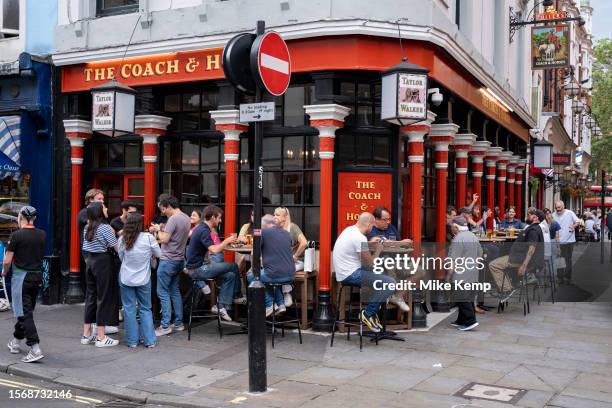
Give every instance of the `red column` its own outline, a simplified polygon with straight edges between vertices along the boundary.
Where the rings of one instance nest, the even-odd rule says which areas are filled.
[[[308,105],[303,107],[310,118],[310,125],[319,131],[320,183],[320,220],[319,243],[319,291],[318,308],[316,314],[313,318],[313,329],[319,331],[330,331],[332,319],[330,291],[331,291],[331,259],[332,217],[333,177],[333,160],[335,153],[335,131],[344,126],[344,119],[349,113],[351,109],[335,104],[325,104],[321,105]]]
[[[69,303],[83,302],[83,295],[80,284],[80,232],[78,228],[78,214],[83,204],[82,197],[82,175],[83,153],[84,141],[90,138],[92,133],[91,128],[91,122],[82,120],[64,120],[65,135],[69,141],[71,148],[71,162],[72,182],[70,208],[71,208],[70,219],[70,255],[69,268],[70,274],[69,287],[66,295]]]
[[[225,199],[224,222],[224,236],[227,236],[238,231],[237,218],[237,189],[238,181],[239,139],[240,134],[248,130],[248,125],[239,122],[239,110],[219,110],[210,112],[211,117],[215,122],[215,129],[224,133],[225,182]],[[235,253],[226,251],[224,256],[225,262],[233,262],[235,259]]]
[[[524,168],[526,160],[524,159],[520,159],[515,170],[515,200],[516,206],[517,218],[522,220],[522,213],[523,203],[522,196],[523,180],[523,176]]]
[[[446,242],[446,218],[447,196],[448,154],[449,146],[452,142],[459,127],[456,124],[432,124],[428,137],[428,142],[435,146],[435,151],[434,155],[436,174],[436,193],[435,197],[436,213],[436,242],[442,244]]]
[[[461,208],[466,206],[467,194],[467,176],[469,160],[468,159],[468,154],[476,138],[476,135],[469,133],[456,134],[451,146],[455,153],[455,172],[456,176],[455,180],[456,192],[456,198],[455,205],[457,209]]]
[[[147,228],[154,216],[157,201],[156,194],[156,186],[157,141],[158,137],[163,136],[166,132],[166,127],[171,123],[171,118],[155,115],[137,115],[135,118],[135,129],[134,133],[142,136],[143,140],[144,183],[144,224]]]
[[[497,183],[498,181],[497,199],[498,205],[500,209],[500,218],[502,221],[505,216],[505,211],[507,206],[506,197],[507,172],[507,168],[509,157],[511,156],[511,152],[507,151],[503,151],[500,155],[497,161]]]
[[[472,160],[473,191],[473,193],[479,195],[479,204],[484,203],[485,199],[482,195],[482,181],[484,169],[484,158],[486,155],[487,151],[490,146],[490,142],[481,140],[478,140],[473,143],[470,153]]]
[[[487,204],[489,208],[493,211],[495,206],[495,190],[496,168],[496,163],[499,156],[502,150],[502,147],[491,147],[487,150],[486,157],[486,171],[487,193]],[[487,229],[493,229],[493,216],[487,221]]]
[[[408,201],[407,206],[409,213],[409,222],[408,237],[403,237],[412,239],[415,244],[419,244],[422,239],[422,184],[424,157],[424,137],[430,130],[431,123],[435,118],[435,114],[428,112],[428,119],[425,121],[406,126],[400,127],[400,133],[408,138],[409,185],[409,189],[404,192],[403,200]]]

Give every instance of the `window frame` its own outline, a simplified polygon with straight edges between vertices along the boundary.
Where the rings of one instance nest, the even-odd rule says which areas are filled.
[[[139,8],[139,1],[135,4],[118,6],[108,7],[104,7],[104,0],[96,0],[96,17],[102,17],[115,15],[128,14],[138,12]]]
[[[20,35],[21,23],[20,25],[21,12],[22,14],[21,6],[19,0],[17,0],[18,13],[17,16],[17,23],[18,29],[12,29],[4,28],[4,14],[5,0],[0,0],[0,34],[7,35],[9,37],[0,38],[0,41],[4,39],[18,38]]]

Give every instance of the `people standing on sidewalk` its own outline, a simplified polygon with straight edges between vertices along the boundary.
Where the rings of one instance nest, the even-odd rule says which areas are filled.
[[[160,325],[156,330],[156,336],[168,335],[174,331],[184,331],[183,319],[183,307],[179,284],[180,272],[184,269],[185,250],[191,226],[190,218],[180,210],[178,198],[171,196],[161,198],[159,205],[161,212],[169,218],[163,227],[159,224],[152,224],[149,231],[157,233],[157,237],[161,245],[161,255],[157,272],[157,294],[160,300],[162,316]],[[174,310],[174,323],[171,327],[171,319]]]
[[[149,232],[143,232],[143,216],[137,213],[129,213],[127,217],[123,229],[123,233],[119,241],[119,256],[121,260],[120,281],[121,299],[124,309],[124,321],[126,342],[128,347],[137,347],[141,335],[146,348],[154,347],[156,343],[156,337],[151,307],[151,274],[150,261],[152,257],[159,258],[161,254],[161,250],[155,238]],[[138,308],[139,322],[136,316]]]
[[[572,257],[574,245],[576,241],[576,237],[575,232],[580,224],[577,216],[573,211],[566,209],[563,201],[558,201],[555,205],[555,212],[553,215],[553,219],[558,222],[561,228],[559,231],[559,238],[561,254],[565,261],[565,267],[558,272],[559,283],[571,284],[572,276]]]
[[[112,249],[117,250],[117,239],[113,230],[107,222],[107,208],[101,202],[92,202],[87,209],[88,222],[84,230],[84,236],[82,250],[85,258],[86,268],[86,279],[87,283],[83,335],[81,339],[81,344],[95,343],[96,347],[104,347],[115,346],[120,342],[105,335],[105,326],[118,326],[118,300],[116,287],[117,283],[113,255],[108,251]],[[97,324],[97,335],[92,333],[92,324]]]
[[[448,258],[462,261],[466,265],[462,273],[452,270],[448,271],[449,277],[456,281],[462,281],[468,283],[478,282],[479,278],[479,272],[475,261],[483,256],[483,251],[479,241],[475,234],[469,230],[467,219],[464,216],[454,217],[453,222],[458,232],[454,237],[451,243],[448,254]],[[479,325],[476,319],[474,300],[476,293],[464,290],[462,291],[455,291],[455,302],[458,308],[458,315],[457,320],[451,324],[462,331],[468,331],[473,329]],[[469,259],[475,260],[473,262],[465,262]],[[467,265],[469,264],[473,265],[470,269]]]
[[[374,239],[377,244],[373,254],[371,254],[366,236],[371,230],[374,225],[374,216],[370,213],[365,212],[360,215],[356,224],[348,227],[339,235],[333,249],[332,259],[337,281],[345,285],[359,287],[363,289],[367,289],[368,299],[361,298],[363,303],[368,303],[367,307],[359,312],[360,319],[370,330],[377,333],[383,330],[377,315],[382,304],[393,294],[393,290],[389,290],[387,284],[395,283],[395,279],[383,274],[377,274],[373,272],[374,259],[378,258],[382,251],[382,245],[379,238]],[[374,290],[374,281],[379,281],[384,289]]]
[[[606,218],[605,223],[607,227],[608,233],[608,239],[611,240],[612,240],[612,209],[610,209],[606,215]]]
[[[4,257],[2,275],[6,276],[12,266],[11,290],[13,311],[17,321],[14,327],[13,339],[7,344],[11,353],[16,354],[21,353],[24,337],[30,349],[27,355],[20,360],[26,363],[41,360],[44,356],[39,345],[40,342],[33,316],[37,298],[42,285],[42,263],[46,240],[46,232],[33,226],[37,215],[37,210],[30,206],[25,206],[19,211],[18,218],[19,229],[11,234]]]
[[[103,203],[105,198],[103,190],[93,188],[87,191],[85,195],[85,207],[80,210],[77,216],[78,227],[81,241],[81,246],[83,241],[83,232],[88,220],[87,213],[87,207],[93,202],[98,202]]]
[[[261,244],[262,268],[260,272],[260,277],[263,284],[285,283],[293,281],[296,273],[294,265],[293,254],[291,243],[291,237],[285,229],[276,225],[274,216],[268,214],[263,216],[261,222],[262,229]],[[274,313],[279,314],[286,311],[286,307],[281,289],[275,286],[273,295],[266,289],[265,294],[266,318]],[[248,283],[252,282],[254,276],[252,271],[247,274],[247,279]]]
[[[213,243],[211,232],[221,223],[223,212],[218,206],[210,205],[203,209],[204,222],[197,226],[192,234],[187,251],[187,258],[185,271],[192,280],[214,279],[222,276],[223,281],[218,291],[218,298],[219,308],[214,305],[211,312],[220,314],[221,318],[226,321],[232,321],[229,312],[232,308],[234,302],[244,304],[246,299],[241,294],[241,283],[237,264],[232,262],[204,263],[208,253],[219,254],[229,245],[237,242],[236,234],[231,235],[218,244]]]
[[[302,271],[304,268],[304,252],[308,246],[308,242],[307,239],[298,225],[292,222],[289,210],[287,207],[277,207],[274,211],[274,215],[276,224],[288,231],[291,237],[294,262],[296,271]],[[284,300],[286,307],[290,307],[293,303],[293,301],[291,293],[292,289],[291,285],[283,285]]]
[[[121,201],[121,211],[122,211],[121,215],[114,218],[110,221],[110,225],[115,232],[117,236],[120,236],[129,213],[135,213],[140,211],[137,204],[129,200]]]

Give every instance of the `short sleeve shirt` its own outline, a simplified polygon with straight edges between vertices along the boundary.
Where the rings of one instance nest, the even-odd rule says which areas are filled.
[[[367,239],[370,240],[377,236],[381,236],[388,240],[395,241],[402,239],[399,232],[395,226],[391,224],[389,224],[387,229],[382,230],[374,226],[371,231],[367,236]]]
[[[191,228],[190,218],[186,214],[180,211],[176,214],[171,216],[165,226],[164,232],[170,234],[170,238],[168,242],[161,245],[162,255],[159,259],[166,260],[183,260],[185,257],[185,250],[187,241],[189,237],[189,232]]]
[[[291,223],[289,233],[291,237],[291,241],[292,253],[296,252],[299,246],[299,239],[298,241],[299,236],[303,234],[301,230],[295,223]],[[298,258],[303,260],[303,254]]]
[[[558,231],[561,229],[559,223],[553,220],[550,226],[549,225],[550,235],[551,239],[554,240]]]
[[[15,266],[21,269],[41,272],[42,265],[42,261],[44,254],[46,235],[45,231],[37,228],[23,228],[11,233],[7,247],[7,251],[14,252],[14,257],[13,262]]]
[[[207,254],[209,246],[215,245],[211,236],[211,231],[208,225],[204,223],[200,223],[193,231],[187,248],[186,267],[192,269],[198,268],[202,265]]]
[[[117,244],[117,239],[114,231],[110,225],[106,224],[100,224],[96,230],[92,241],[88,241],[86,237],[88,226],[85,227],[83,234],[83,241],[82,250],[86,252],[95,253],[102,253],[107,252],[108,248],[113,246]]]
[[[573,211],[565,209],[561,215],[556,212],[553,213],[554,220],[558,222],[561,228],[560,230],[560,243],[571,243],[576,242],[575,231],[573,230],[570,231],[570,227],[574,224],[578,222],[578,218]]]
[[[362,266],[361,259],[361,252],[367,248],[367,239],[354,224],[344,230],[337,239],[333,249],[333,263],[337,281],[342,281]]]

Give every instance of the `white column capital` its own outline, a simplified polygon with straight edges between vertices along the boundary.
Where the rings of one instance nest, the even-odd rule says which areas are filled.
[[[239,120],[240,113],[238,109],[229,109],[227,110],[215,110],[209,112],[211,119],[215,121],[215,125],[234,124],[241,124],[248,127],[248,124],[240,123]]]
[[[472,148],[469,150],[479,155],[486,155],[486,154],[491,146],[491,142],[484,140],[477,140],[472,144]]]
[[[456,134],[459,129],[458,125],[451,123],[435,123],[431,125],[431,129],[428,136],[430,138],[449,136],[454,138]]]
[[[350,108],[337,104],[319,104],[317,105],[303,105],[306,114],[309,115],[311,121],[320,121],[329,120],[343,122],[347,115],[348,116],[350,112]]]
[[[82,120],[74,119],[63,120],[64,127],[67,137],[79,137],[86,138],[92,136],[92,128],[91,121]]]
[[[173,118],[157,115],[135,115],[135,133],[138,134],[148,133],[153,134],[158,134],[154,131],[159,131],[159,136],[164,134],[168,126],[171,122]]]
[[[456,134],[452,143],[452,147],[459,146],[465,146],[471,148],[476,139],[476,135],[472,133],[460,133]]]

